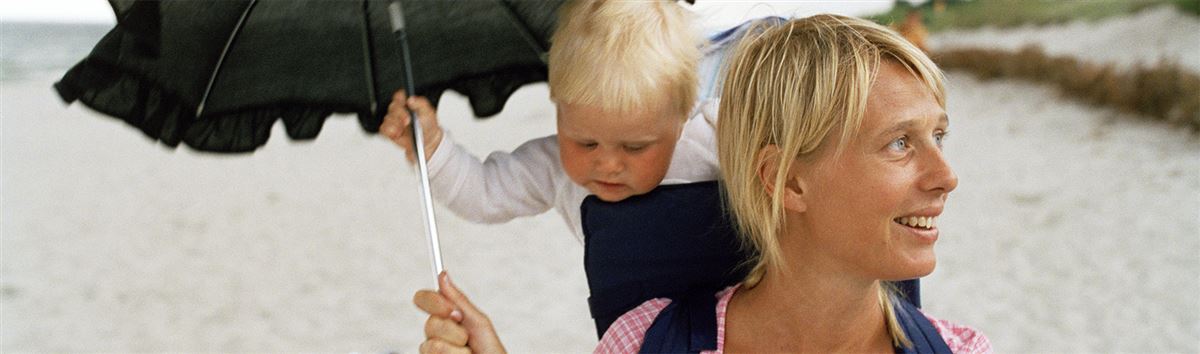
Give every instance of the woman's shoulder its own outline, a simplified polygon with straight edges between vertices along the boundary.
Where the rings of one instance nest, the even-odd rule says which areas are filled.
[[[949,321],[936,318],[926,313],[922,312],[930,321],[953,353],[992,353],[992,347],[989,339],[980,331],[972,327],[955,323]]]
[[[637,353],[645,342],[646,335],[657,318],[673,301],[669,298],[656,298],[644,302],[637,307],[627,312],[616,320],[605,332],[596,348],[595,353]],[[717,302],[713,309],[716,314],[715,318],[717,327],[717,353],[723,340],[725,310],[729,300],[741,283],[727,287],[712,295]]]
[[[665,298],[655,298],[644,302],[637,307],[627,312],[616,320],[605,332],[596,348],[595,353],[637,353],[644,341],[645,334],[659,314],[664,309],[671,303],[671,299]]]

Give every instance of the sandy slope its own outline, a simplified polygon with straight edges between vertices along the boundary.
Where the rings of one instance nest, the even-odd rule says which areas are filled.
[[[943,223],[948,236],[941,245],[939,270],[925,282],[928,310],[983,328],[1001,352],[1195,352],[1200,350],[1200,280],[1200,138],[1171,126],[1144,122],[1133,116],[1083,105],[1061,97],[1049,87],[1011,81],[981,82],[964,73],[951,73],[949,112],[953,121],[949,156],[961,179]],[[1166,7],[1096,23],[1077,23],[1050,27],[944,33],[931,38],[935,47],[974,46],[1012,49],[1036,43],[1055,55],[1066,55],[1125,66],[1167,58],[1200,72],[1200,21]]]
[[[276,140],[254,155],[231,157],[204,155],[156,146],[119,122],[98,116],[77,105],[66,110],[50,92],[50,78],[3,86],[3,286],[4,349],[47,351],[414,351],[421,338],[422,319],[408,301],[415,289],[432,286],[414,179],[389,141],[363,136],[352,118],[333,119],[314,143],[291,144],[276,130]],[[463,287],[480,294],[477,301],[495,313],[497,323],[515,351],[577,351],[589,348],[594,340],[585,302],[586,287],[581,266],[582,252],[555,214],[492,227],[468,224],[444,211],[440,213],[446,263]],[[515,145],[530,136],[550,133],[552,125],[544,87],[522,90],[506,113],[482,124],[448,118],[445,124],[480,153]],[[467,117],[465,101],[445,105],[446,117]]]
[[[4,351],[314,351],[413,352],[421,338],[422,318],[408,301],[415,289],[432,286],[419,219],[415,179],[388,142],[361,134],[352,118],[333,119],[314,143],[289,144],[278,129],[271,144],[251,156],[224,157],[169,150],[143,139],[137,131],[76,105],[65,109],[50,91],[51,76],[0,85],[0,263],[1,339]],[[949,111],[953,121],[947,153],[961,180],[943,218],[939,269],[925,281],[926,309],[939,316],[977,326],[989,334],[999,352],[1200,352],[1200,175],[1200,139],[1173,128],[1064,100],[1045,87],[1010,81],[984,82],[951,72]],[[493,318],[513,352],[586,352],[596,343],[587,312],[581,250],[557,216],[550,214],[496,226],[471,225],[442,210],[439,215],[447,267]],[[997,45],[1036,37],[1051,49],[1085,39],[1101,58],[1168,55],[1195,62],[1195,45],[1174,52],[1102,30],[1117,25],[1174,33],[1165,43],[1195,39],[1196,31],[1176,33],[1174,27],[1197,25],[1193,17],[1163,21],[1161,11],[1090,25],[1097,28],[1052,38],[1081,24],[1010,32],[980,31],[934,37],[934,45],[955,41]],[[472,123],[466,103],[452,98],[443,105],[444,125],[473,151],[483,155],[553,131],[544,85],[520,90],[500,117]]]
[[[987,47],[1015,50],[1027,45],[1038,45],[1052,56],[1069,56],[1125,66],[1140,64],[1152,65],[1161,59],[1170,60],[1196,72],[1200,72],[1200,24],[1196,17],[1182,14],[1169,5],[1144,10],[1129,16],[1093,22],[1081,21],[1062,25],[1048,26],[1024,26],[1015,28],[948,31],[934,36],[931,44],[936,48],[971,47]]]

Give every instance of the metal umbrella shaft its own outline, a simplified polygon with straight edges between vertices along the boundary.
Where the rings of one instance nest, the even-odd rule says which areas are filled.
[[[412,129],[417,164],[420,181],[420,188],[424,210],[424,220],[430,253],[432,258],[435,283],[437,277],[443,270],[440,247],[432,201],[422,130],[416,115],[412,110],[408,110]],[[415,94],[415,86],[412,74],[411,62],[402,7],[399,0],[393,0],[389,5],[389,11],[393,30],[401,49],[405,74],[404,83],[406,92],[410,95]]]

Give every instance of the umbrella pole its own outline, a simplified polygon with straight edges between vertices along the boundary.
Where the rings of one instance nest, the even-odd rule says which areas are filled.
[[[435,282],[437,277],[443,270],[439,241],[434,214],[430,189],[428,171],[423,142],[422,130],[415,114],[409,109],[416,157],[420,180],[420,186],[425,213],[424,218],[430,253],[432,257]],[[405,75],[405,90],[410,95],[415,94],[415,86],[412,74],[411,62],[404,21],[402,8],[399,0],[393,0],[389,5],[389,11],[394,32],[401,48]]]

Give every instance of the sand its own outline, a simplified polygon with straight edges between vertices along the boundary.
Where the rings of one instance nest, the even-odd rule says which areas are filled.
[[[939,268],[924,284],[926,309],[933,313],[978,327],[990,336],[998,352],[1200,352],[1200,247],[1200,138],[1180,128],[1107,109],[1088,106],[1059,96],[1053,88],[1016,81],[981,82],[964,73],[950,73],[948,113],[953,119],[947,155],[961,180],[939,225],[947,231],[939,246]],[[1200,73],[1200,21],[1165,7],[1095,23],[1076,23],[1050,27],[943,33],[930,39],[935,48],[970,45],[1011,49],[1030,43],[1040,44],[1047,52],[1125,66],[1168,58]]]
[[[416,289],[433,287],[420,217],[416,180],[397,149],[380,137],[364,135],[352,117],[333,117],[315,142],[293,143],[277,127],[269,144],[253,155],[217,156],[166,148],[121,123],[74,104],[65,108],[50,89],[56,73],[0,82],[0,339],[4,352],[69,352],[416,352],[424,317],[408,302]],[[990,336],[998,352],[1200,352],[1200,177],[1200,138],[1179,128],[1060,98],[1051,88],[1017,81],[980,82],[967,74],[949,73],[951,132],[946,153],[961,180],[942,218],[938,270],[924,281],[925,308],[936,316],[975,326]],[[511,352],[589,352],[596,341],[587,309],[581,249],[557,215],[549,214],[498,225],[472,225],[438,208],[445,263],[457,282],[490,314]],[[1087,24],[949,33],[932,38],[933,45],[1001,45],[1025,41],[1043,43],[1049,52],[1091,56],[1112,63],[1164,56],[1197,66],[1197,19],[1158,8],[1132,16]],[[444,127],[472,151],[481,155],[553,132],[552,111],[544,84],[520,89],[499,117],[474,122],[462,97],[447,97],[441,109]],[[1112,26],[1162,34],[1161,41],[1134,40]]]

